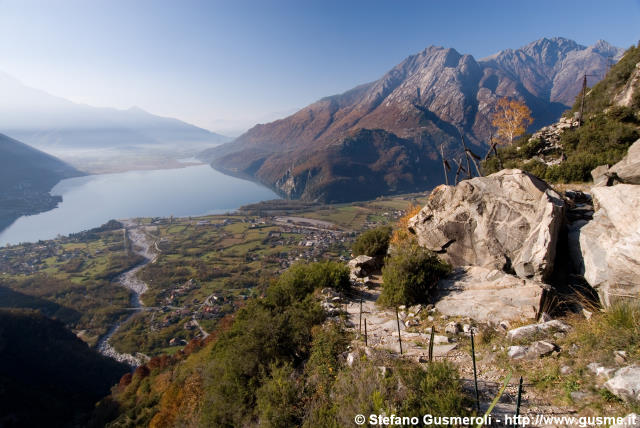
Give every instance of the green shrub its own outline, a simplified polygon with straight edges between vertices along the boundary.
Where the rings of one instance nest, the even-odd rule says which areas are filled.
[[[205,394],[202,423],[207,426],[245,426],[250,420],[259,419],[269,426],[286,426],[299,416],[293,407],[289,407],[284,403],[296,394],[291,369],[297,367],[308,358],[311,351],[312,329],[324,321],[326,315],[311,293],[318,287],[346,287],[349,283],[347,268],[338,263],[324,262],[323,263],[297,264],[293,266],[268,287],[265,299],[253,300],[237,312],[232,327],[220,336],[213,346],[205,370]],[[281,410],[285,413],[277,415]]]
[[[353,417],[357,414],[395,414],[420,417],[425,414],[440,416],[458,415],[463,416],[469,415],[470,401],[461,386],[457,371],[452,364],[445,362],[434,362],[425,369],[413,361],[378,358],[363,358],[354,362],[353,367],[344,367],[337,374],[334,382],[328,394],[332,399],[320,402],[312,401],[310,411],[305,419],[304,427],[336,427],[353,426]],[[386,369],[384,373],[380,371],[381,366]]]
[[[388,249],[392,231],[391,227],[384,226],[366,231],[358,236],[352,247],[352,252],[354,256],[365,255],[372,257],[376,257],[385,256]]]
[[[298,425],[302,415],[298,403],[301,393],[299,385],[296,379],[294,370],[290,364],[285,364],[280,367],[274,366],[270,368],[270,376],[268,376],[257,392],[257,411],[259,416],[260,426],[278,428],[287,428]]]
[[[426,370],[416,365],[412,364],[400,368],[399,375],[409,391],[402,403],[399,414],[415,414],[422,415],[427,414],[443,416],[448,415],[463,415],[468,412],[464,409],[471,403],[462,391],[462,386],[459,380],[457,371],[451,363],[445,361],[431,363]]]
[[[384,285],[379,302],[386,306],[411,305],[419,303],[426,303],[431,292],[438,280],[450,273],[451,266],[439,260],[436,254],[415,244],[407,244],[397,248],[394,254],[388,258],[382,272]]]
[[[267,300],[273,304],[280,306],[284,306],[288,305],[292,302],[299,300],[316,289],[328,287],[343,291],[348,290],[351,286],[349,279],[349,270],[345,265],[337,262],[326,261],[311,264],[299,263],[293,265],[279,277],[275,284],[271,285],[267,291]]]

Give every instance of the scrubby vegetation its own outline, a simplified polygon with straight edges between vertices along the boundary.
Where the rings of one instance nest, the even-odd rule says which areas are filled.
[[[538,160],[533,158],[543,142],[537,140],[530,140],[530,135],[523,136],[512,145],[498,149],[498,155],[483,162],[483,173],[490,174],[504,168],[520,168],[550,182],[558,182],[562,183],[591,181],[590,171],[599,165],[611,165],[621,160],[630,145],[640,137],[640,91],[636,89],[631,107],[614,106],[614,96],[624,87],[640,59],[640,46],[628,49],[623,57],[607,74],[603,79],[587,92],[584,103],[584,118],[582,126],[563,132],[560,139],[561,153],[555,153],[566,158],[561,164],[549,166]],[[572,109],[566,113],[566,117],[572,117],[574,113],[580,111],[583,96],[579,95]]]
[[[392,306],[403,305],[411,305],[421,303],[427,303],[432,292],[438,280],[449,274],[451,270],[451,266],[441,261],[436,254],[410,241],[405,244],[395,247],[393,253],[386,261],[382,271],[384,286],[378,302],[384,305]]]
[[[339,321],[327,320],[316,295],[320,288],[344,289],[348,283],[348,273],[342,264],[326,262],[295,265],[270,284],[263,298],[250,300],[245,307],[239,310],[233,320],[226,318],[218,334],[205,342],[196,342],[172,357],[155,358],[132,376],[125,377],[109,399],[102,401],[96,413],[95,423],[107,423],[111,427],[147,426],[160,427],[193,425],[226,427],[256,425],[274,427],[328,427],[351,426],[355,414],[386,413],[461,415],[468,413],[468,399],[462,391],[455,368],[447,363],[434,363],[425,370],[416,363],[392,359],[385,353],[368,356],[361,354],[350,367],[345,360],[352,338]]]
[[[384,257],[387,253],[392,231],[391,227],[387,226],[383,226],[366,231],[360,234],[356,239],[352,247],[352,253],[354,256],[365,255],[372,257]]]

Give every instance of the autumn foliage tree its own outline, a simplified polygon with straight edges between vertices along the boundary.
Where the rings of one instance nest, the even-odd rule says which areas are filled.
[[[503,97],[499,99],[497,103],[496,110],[492,118],[492,125],[497,129],[496,134],[503,144],[511,145],[514,139],[524,133],[526,129],[533,121],[530,110],[524,102]]]

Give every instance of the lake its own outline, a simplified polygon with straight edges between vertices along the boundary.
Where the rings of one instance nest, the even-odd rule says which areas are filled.
[[[58,235],[66,235],[100,226],[111,219],[142,217],[194,216],[230,212],[243,205],[260,201],[279,198],[272,190],[252,182],[228,176],[214,170],[208,165],[197,165],[183,168],[145,171],[132,171],[121,173],[87,176],[62,180],[52,189],[51,194],[62,196],[63,202],[55,209],[39,214],[21,217],[0,233],[0,246],[55,238]]]

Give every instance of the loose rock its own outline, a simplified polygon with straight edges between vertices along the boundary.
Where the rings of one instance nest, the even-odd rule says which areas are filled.
[[[461,331],[460,326],[457,322],[449,322],[445,328],[445,333],[449,334],[454,335],[458,334]]]
[[[613,394],[625,401],[640,401],[640,366],[627,366],[616,371],[614,376],[606,382],[604,386]]]
[[[525,346],[510,346],[508,350],[508,354],[509,358],[516,359],[521,359],[525,357],[527,353],[528,348]]]
[[[506,337],[511,340],[520,340],[527,339],[534,336],[536,334],[542,332],[546,332],[554,330],[562,332],[567,332],[572,328],[567,324],[558,320],[552,320],[547,322],[523,326],[515,329],[509,330]]]
[[[359,278],[363,278],[374,272],[376,268],[377,264],[376,260],[372,257],[364,255],[359,255],[353,259],[348,262],[348,266],[352,275]]]
[[[544,341],[536,341],[531,344],[528,348],[526,354],[526,358],[530,359],[534,359],[543,357],[549,355],[555,351],[559,349],[556,345],[550,342]]]

